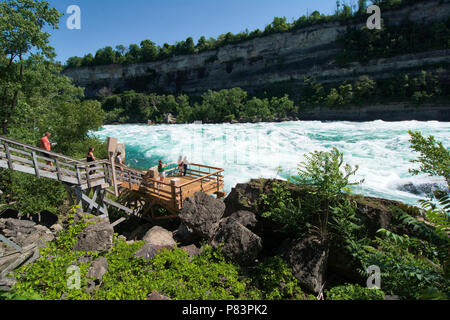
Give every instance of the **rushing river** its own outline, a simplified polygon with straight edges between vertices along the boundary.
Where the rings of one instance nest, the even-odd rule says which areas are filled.
[[[411,176],[407,170],[416,166],[408,161],[417,158],[417,154],[410,149],[408,130],[419,130],[425,135],[433,135],[447,147],[450,147],[450,123],[433,121],[427,122],[412,121],[396,122],[373,121],[360,123],[354,122],[336,122],[298,121],[296,122],[243,124],[204,124],[148,126],[144,125],[122,125],[106,126],[94,134],[101,138],[114,137],[126,145],[126,164],[137,169],[147,169],[156,165],[159,158],[168,163],[176,161],[180,155],[187,156],[190,162],[225,168],[225,188],[227,193],[238,183],[246,182],[251,178],[287,178],[297,173],[297,163],[302,162],[304,154],[316,150],[327,150],[337,146],[344,154],[344,161],[350,164],[360,166],[354,180],[365,180],[361,186],[354,188],[354,192],[366,195],[402,201],[413,205],[420,199],[424,198],[424,194],[412,194],[411,188],[420,190],[420,185],[437,180],[423,176]],[[406,185],[410,188],[401,187]]]

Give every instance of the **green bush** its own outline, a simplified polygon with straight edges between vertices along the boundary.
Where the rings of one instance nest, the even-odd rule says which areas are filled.
[[[376,288],[366,288],[362,287],[357,284],[346,284],[346,285],[334,287],[330,290],[326,290],[325,293],[326,300],[384,300],[385,296],[384,292]]]
[[[145,244],[141,241],[129,244],[115,236],[113,248],[109,252],[102,254],[108,261],[109,268],[97,290],[90,294],[86,290],[89,280],[87,274],[90,263],[79,263],[79,259],[86,255],[94,260],[100,254],[89,252],[74,251],[73,247],[76,242],[77,235],[89,224],[82,220],[74,224],[72,215],[69,215],[69,227],[61,232],[56,241],[49,243],[48,247],[40,250],[41,258],[33,264],[20,267],[15,273],[17,282],[13,289],[12,295],[5,297],[13,300],[14,296],[23,297],[33,297],[37,295],[46,300],[73,299],[88,300],[92,299],[109,300],[144,300],[154,289],[174,299],[193,300],[211,299],[215,300],[248,299],[260,299],[264,296],[260,290],[252,288],[250,280],[240,280],[239,266],[228,263],[220,253],[215,251],[209,246],[204,246],[201,256],[190,258],[186,252],[180,249],[170,250],[164,250],[150,260],[134,258],[135,253]],[[76,265],[80,268],[81,284],[80,289],[69,290],[67,286],[68,275],[66,269],[72,265]],[[283,291],[285,295],[296,292],[288,282],[288,287]],[[276,297],[271,292],[268,297]],[[286,271],[283,277],[287,277]]]
[[[272,257],[258,264],[253,272],[253,277],[252,275],[253,282],[263,293],[265,299],[275,300],[284,299],[292,299],[301,300],[305,299],[304,294],[303,294],[298,281],[292,274],[292,269],[279,257]]]

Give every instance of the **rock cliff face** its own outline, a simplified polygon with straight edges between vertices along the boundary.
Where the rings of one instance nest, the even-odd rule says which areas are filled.
[[[442,50],[402,55],[391,58],[374,60],[365,65],[353,63],[345,67],[339,67],[335,62],[336,55],[341,49],[336,42],[337,37],[346,32],[347,26],[336,23],[328,23],[290,32],[275,34],[223,47],[219,49],[195,54],[175,57],[161,61],[130,65],[114,65],[68,69],[63,73],[71,78],[79,85],[85,87],[87,96],[91,97],[101,92],[105,94],[131,89],[138,91],[159,90],[172,93],[182,91],[191,94],[202,93],[210,89],[216,90],[225,88],[240,87],[250,92],[278,83],[286,83],[290,85],[300,85],[305,75],[314,75],[320,82],[327,83],[357,79],[360,75],[367,74],[374,78],[387,78],[404,71],[427,69],[450,63],[450,50]],[[450,0],[436,1],[423,2],[397,11],[382,12],[382,18],[391,25],[396,25],[407,19],[419,23],[431,23],[446,20],[450,15]]]

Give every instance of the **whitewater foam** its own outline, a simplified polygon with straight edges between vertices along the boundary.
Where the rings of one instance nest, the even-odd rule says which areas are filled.
[[[246,182],[251,178],[286,178],[296,174],[297,164],[303,160],[304,154],[317,150],[328,150],[335,146],[343,152],[345,161],[353,165],[360,165],[355,180],[365,179],[364,183],[354,190],[365,195],[397,200],[415,205],[423,196],[399,190],[402,183],[423,183],[432,178],[424,176],[412,177],[407,170],[416,166],[408,161],[418,157],[410,148],[408,130],[419,130],[425,135],[433,135],[446,146],[450,146],[450,123],[434,121],[424,122],[415,121],[393,122],[378,121],[369,122],[333,122],[303,121],[276,123],[238,124],[204,124],[147,126],[143,125],[130,125],[106,126],[94,134],[100,138],[115,137],[126,146],[127,156],[126,163],[130,166],[139,169],[147,169],[157,164],[158,159],[168,162],[176,161],[180,155],[187,156],[192,163],[198,163],[225,168],[225,188],[227,193],[238,183]]]

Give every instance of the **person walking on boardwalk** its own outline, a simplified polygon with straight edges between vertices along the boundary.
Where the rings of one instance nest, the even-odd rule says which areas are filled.
[[[95,151],[94,147],[89,147],[89,149],[87,155],[86,162],[92,162],[97,161],[93,153]],[[89,175],[94,174],[97,172],[94,170],[89,172]],[[94,167],[94,165],[93,165],[89,167]]]
[[[44,137],[41,138],[40,143],[40,148],[45,150],[47,151],[51,151],[51,145],[50,141],[51,133],[47,131],[44,136]],[[52,159],[51,155],[47,153],[43,153],[43,156],[49,159]],[[46,162],[48,166],[49,166],[53,167],[53,163],[51,160],[47,160]]]

